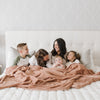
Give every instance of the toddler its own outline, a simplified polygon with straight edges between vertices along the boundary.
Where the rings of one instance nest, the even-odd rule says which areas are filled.
[[[65,68],[65,66],[63,62],[63,58],[60,56],[56,56],[54,60],[53,68],[54,67],[61,68]]]

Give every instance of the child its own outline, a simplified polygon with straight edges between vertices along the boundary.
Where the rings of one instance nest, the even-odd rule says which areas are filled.
[[[17,49],[20,55],[20,56],[17,57],[14,63],[14,65],[21,66],[28,66],[29,64],[29,58],[31,57],[28,52],[28,48],[26,43],[21,43],[17,45]]]
[[[67,61],[66,65],[68,68],[71,64],[76,63],[80,63],[79,59],[80,61],[80,56],[77,52],[73,51],[69,51],[71,52],[69,52],[68,51],[67,58],[68,63]]]
[[[39,49],[35,54],[35,55],[32,56],[29,61],[30,65],[34,65],[32,66],[37,65],[44,67],[48,67],[49,55],[47,51],[43,49]]]
[[[54,67],[61,68],[65,68],[63,61],[63,58],[60,56],[56,56],[55,59],[53,66]]]

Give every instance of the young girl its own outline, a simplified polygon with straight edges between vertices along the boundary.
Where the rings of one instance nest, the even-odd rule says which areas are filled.
[[[63,58],[60,56],[56,56],[55,59],[53,66],[54,67],[61,68],[65,68],[64,61],[63,63]]]
[[[43,67],[47,67],[47,63],[49,59],[49,55],[47,51],[43,49],[41,49],[37,51],[36,54],[31,57],[29,61],[30,65],[38,65]]]
[[[76,63],[80,63],[80,56],[77,52],[73,51],[69,51],[71,52],[68,52],[67,57],[67,59],[68,63],[67,61],[66,65],[68,68],[71,64]]]

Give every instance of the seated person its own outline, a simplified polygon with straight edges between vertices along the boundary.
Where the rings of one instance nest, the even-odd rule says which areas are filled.
[[[54,62],[53,67],[60,68],[65,68],[64,61],[63,63],[63,58],[60,56],[56,56],[54,60]]]
[[[20,56],[17,57],[13,65],[22,66],[28,66],[29,64],[29,58],[32,56],[29,55],[28,48],[26,43],[21,43],[17,45],[17,49],[20,55]]]
[[[67,61],[66,65],[68,68],[71,64],[76,63],[80,63],[80,56],[77,52],[73,51],[69,51],[67,55],[67,59],[68,63]]]
[[[32,56],[29,60],[30,65],[35,66],[35,65],[44,67],[48,67],[49,55],[47,51],[43,49],[39,49],[35,54],[35,55]]]

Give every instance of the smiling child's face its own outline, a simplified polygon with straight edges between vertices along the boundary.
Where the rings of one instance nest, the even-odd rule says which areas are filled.
[[[70,61],[74,61],[75,59],[76,58],[74,53],[73,52],[69,52],[68,56],[67,57],[68,60]]]

